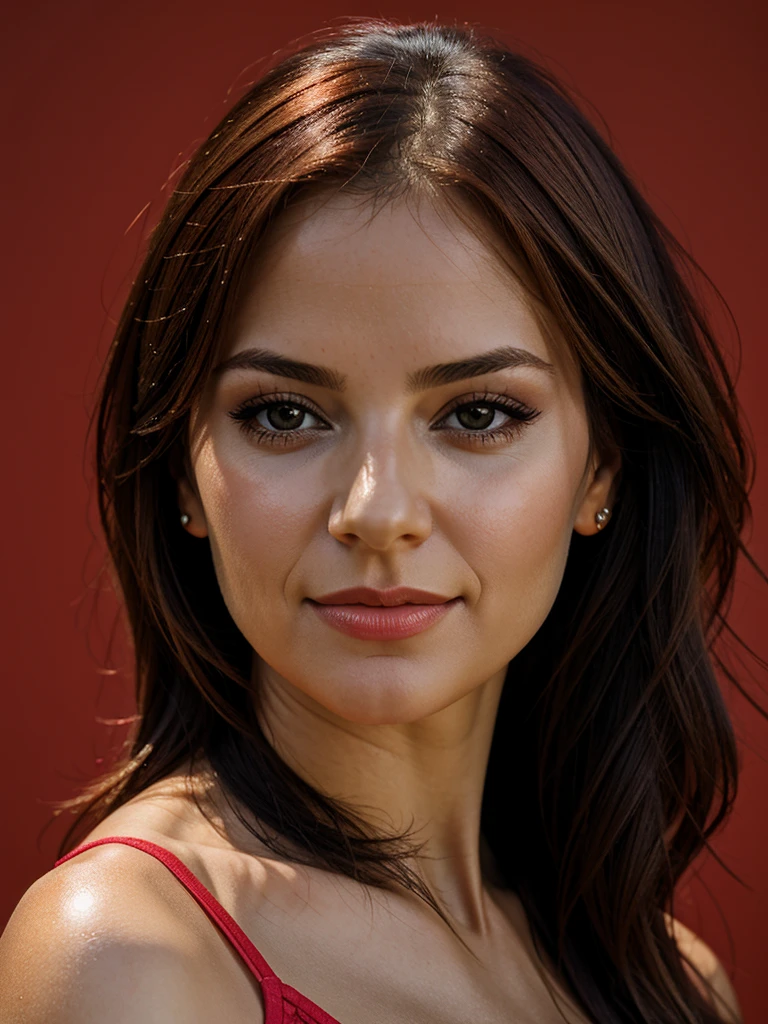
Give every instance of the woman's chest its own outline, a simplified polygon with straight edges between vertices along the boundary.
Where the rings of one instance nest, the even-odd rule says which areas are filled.
[[[375,892],[365,901],[345,883],[333,880],[330,891],[324,891],[328,877],[309,887],[303,901],[287,901],[279,893],[261,900],[255,909],[243,895],[237,901],[238,920],[281,981],[327,1012],[341,1024],[429,1024],[467,1024],[472,1021],[487,1024],[562,1024],[563,1018],[547,986],[548,979],[529,948],[528,936],[496,906],[486,935],[465,937],[470,948],[466,949],[432,911]],[[582,1024],[586,1019],[560,1000],[561,1008],[570,1024]],[[243,1023],[253,1021],[242,1004]]]
[[[482,977],[472,972],[452,970],[431,961],[428,949],[400,972],[391,963],[381,965],[379,970],[320,955],[315,951],[303,958],[299,942],[297,958],[280,966],[280,1001],[270,998],[271,1013],[259,1018],[256,1007],[265,1010],[265,1001],[259,985],[243,964],[224,963],[213,984],[206,984],[206,1001],[219,1009],[226,1006],[226,1020],[232,1024],[254,1024],[254,1020],[266,1020],[266,1024],[316,1024],[329,1024],[325,1014],[338,1024],[445,1024],[578,1024],[587,1024],[587,1018],[574,1009],[572,1002],[561,1003],[562,1014],[544,984],[531,983],[512,967],[505,978]]]

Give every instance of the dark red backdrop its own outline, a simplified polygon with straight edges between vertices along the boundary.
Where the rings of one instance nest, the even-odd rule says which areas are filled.
[[[3,807],[1,926],[28,884],[51,866],[61,822],[39,839],[52,800],[70,795],[118,735],[95,720],[131,711],[125,680],[97,672],[104,644],[98,629],[87,628],[94,560],[89,473],[83,469],[83,442],[94,382],[120,300],[141,240],[142,223],[125,232],[148,201],[156,217],[163,181],[226,109],[228,91],[244,68],[307,31],[344,14],[382,14],[404,20],[470,18],[544,61],[605,118],[614,146],[661,215],[681,237],[723,293],[742,333],[744,358],[738,386],[764,463],[768,458],[764,281],[765,85],[766,6],[758,0],[625,0],[618,4],[556,0],[516,4],[493,0],[413,6],[323,3],[285,6],[218,0],[134,0],[129,4],[74,0],[65,5],[32,0],[4,6],[2,41],[3,84],[2,389],[3,644],[5,669],[0,756]],[[706,939],[730,969],[749,1022],[767,1018],[768,998],[762,981],[768,937],[768,881],[765,861],[768,730],[740,699],[731,702],[743,748],[742,789],[733,818],[715,848],[749,887],[742,886],[709,856],[681,892],[678,915]],[[768,591],[750,571],[742,573],[731,622],[764,655]],[[765,516],[767,468],[757,478],[752,551],[768,565],[768,523]],[[735,347],[723,313],[715,311],[730,352]]]

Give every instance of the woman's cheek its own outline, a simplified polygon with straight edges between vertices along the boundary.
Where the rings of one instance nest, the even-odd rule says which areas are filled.
[[[214,565],[225,602],[238,625],[243,629],[255,612],[262,621],[264,615],[275,610],[275,598],[282,598],[290,569],[299,560],[307,542],[306,536],[317,500],[305,475],[298,474],[295,480],[283,473],[281,479],[270,478],[268,473],[256,473],[256,460],[216,458],[215,449],[201,459],[197,480],[207,518]]]
[[[573,468],[556,459],[548,459],[541,463],[531,462],[526,471],[518,473],[505,491],[497,492],[497,500],[492,502],[488,494],[466,515],[467,522],[474,521],[475,529],[469,534],[465,557],[481,579],[481,601],[486,607],[489,633],[493,636],[503,636],[509,647],[508,656],[513,657],[532,637],[547,617],[560,588],[572,536],[572,512],[574,491]]]

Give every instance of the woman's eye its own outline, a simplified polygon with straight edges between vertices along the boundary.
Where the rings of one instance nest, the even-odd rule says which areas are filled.
[[[307,425],[306,418],[316,419],[310,411],[293,403],[282,403],[272,403],[263,407],[254,417],[257,423],[266,429],[272,428],[279,431],[288,431]]]
[[[458,427],[452,425],[442,428],[466,441],[477,444],[492,444],[514,439],[525,429],[526,425],[534,420],[540,415],[540,411],[524,405],[516,400],[506,396],[493,397],[480,395],[455,405],[441,420],[441,426],[453,418],[457,421]]]
[[[253,437],[260,443],[288,443],[293,435],[317,429],[323,429],[321,419],[304,404],[288,398],[277,396],[269,401],[247,401],[229,414],[232,419],[239,423],[246,434]]]
[[[463,399],[445,414],[436,426],[463,441],[482,444],[497,443],[514,438],[532,421],[539,416],[539,411],[506,396],[489,396],[481,395]],[[228,414],[239,423],[244,432],[258,443],[269,444],[288,444],[298,435],[315,431],[333,429],[306,405],[291,397],[278,395],[268,399],[250,399]]]
[[[455,416],[460,429],[477,430],[489,430],[493,426],[499,426],[509,419],[509,414],[497,406],[481,403],[472,403],[474,404],[460,406],[453,410],[446,419]]]

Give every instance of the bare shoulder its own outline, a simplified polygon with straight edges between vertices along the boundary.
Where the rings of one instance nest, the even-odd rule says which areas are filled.
[[[675,939],[680,950],[712,985],[717,1003],[715,1007],[727,1024],[742,1024],[743,1019],[735,989],[723,966],[711,948],[689,928],[665,913],[668,930]],[[689,972],[704,994],[709,997],[709,993],[705,991],[699,979]]]
[[[38,879],[23,896],[0,939],[0,1019],[6,1024],[95,1024],[109,1018],[111,1024],[144,1024],[211,1021],[222,1009],[221,1001],[231,999],[229,1020],[240,1020],[244,998],[249,1021],[264,1022],[259,998],[254,996],[212,925],[201,918],[202,911],[163,866],[139,851],[123,845],[98,847],[81,854]]]

